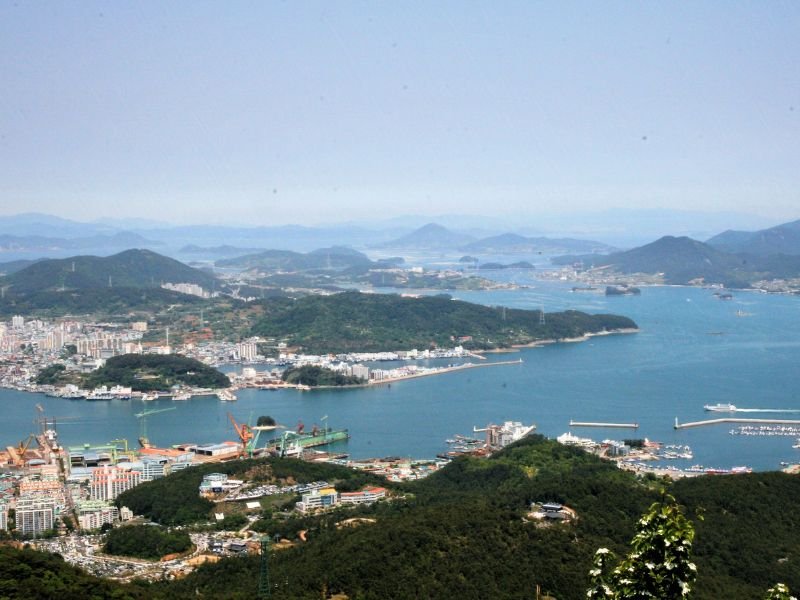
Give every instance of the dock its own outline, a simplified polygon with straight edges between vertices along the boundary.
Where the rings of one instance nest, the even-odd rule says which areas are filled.
[[[786,419],[771,419],[749,418],[723,418],[713,419],[691,422],[680,424],[677,417],[675,419],[674,430],[726,423],[751,424],[795,425],[800,425],[800,420]]]
[[[572,427],[588,427],[611,428],[619,428],[638,429],[639,425],[638,423],[621,423],[599,422],[586,422],[570,420],[569,425]]]

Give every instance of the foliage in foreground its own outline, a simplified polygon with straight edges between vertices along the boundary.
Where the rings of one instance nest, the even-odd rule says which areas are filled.
[[[665,495],[660,502],[653,504],[645,515],[639,520],[636,534],[631,542],[632,551],[614,569],[610,570],[613,554],[606,548],[601,548],[595,553],[594,567],[590,572],[592,585],[587,594],[587,598],[614,600],[636,600],[642,598],[677,599],[688,597],[697,572],[695,564],[690,560],[694,530],[692,523],[681,513],[673,498]]]

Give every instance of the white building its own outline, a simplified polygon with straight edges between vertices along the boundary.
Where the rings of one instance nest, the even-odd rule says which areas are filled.
[[[103,466],[95,469],[92,474],[92,479],[89,486],[91,499],[109,501],[114,499],[120,494],[138,485],[141,481],[141,473],[127,468],[123,468],[116,466]]]
[[[18,531],[24,535],[37,535],[54,528],[55,519],[56,503],[53,498],[30,496],[32,497],[22,497],[18,500],[16,510],[16,527]]]
[[[0,531],[4,531],[8,529],[8,505],[4,502],[0,502]]]
[[[11,321],[11,325],[13,329],[21,330],[24,329],[24,317],[18,315],[14,315]]]
[[[112,524],[121,518],[119,509],[115,506],[101,502],[91,501],[79,504],[78,509],[79,521],[81,529],[88,530],[100,529],[105,524]]]
[[[310,492],[302,495],[302,501],[296,503],[297,510],[302,513],[306,513],[317,510],[331,508],[337,505],[339,501],[339,493],[333,488],[314,489]]]
[[[386,494],[386,489],[381,487],[370,487],[358,492],[342,492],[339,496],[339,502],[342,504],[350,504],[354,505],[363,504],[371,504],[380,499],[385,498]]]
[[[251,362],[256,360],[257,354],[257,344],[254,342],[243,342],[238,345],[238,351],[240,359],[243,361]]]

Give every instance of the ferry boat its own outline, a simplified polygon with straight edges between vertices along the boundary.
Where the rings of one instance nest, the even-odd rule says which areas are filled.
[[[226,402],[232,402],[237,400],[236,395],[229,389],[222,389],[217,392],[217,396],[221,401]]]
[[[160,397],[159,396],[158,392],[154,392],[150,394],[146,393],[142,393],[141,400],[144,401],[152,401],[156,400]]]
[[[737,408],[736,406],[730,403],[720,403],[713,405],[704,405],[704,410],[714,412],[736,412]]]
[[[189,392],[185,391],[179,391],[181,392],[177,392],[172,396],[173,401],[187,401],[191,399],[191,395]]]
[[[91,401],[105,401],[112,400],[115,396],[109,392],[105,385],[100,387],[95,389],[86,396],[86,400]]]

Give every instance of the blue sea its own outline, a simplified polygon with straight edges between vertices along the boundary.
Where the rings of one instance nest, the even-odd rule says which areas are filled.
[[[725,415],[704,412],[703,404],[731,403],[740,408],[800,409],[800,297],[734,291],[733,300],[719,300],[709,289],[674,287],[645,287],[640,296],[606,297],[601,294],[572,292],[570,283],[537,281],[526,271],[505,271],[499,276],[531,287],[523,289],[452,293],[456,298],[489,305],[552,311],[575,309],[595,313],[614,313],[632,317],[642,329],[638,334],[596,337],[584,342],[555,344],[508,354],[489,354],[488,361],[522,358],[523,364],[470,370],[363,389],[304,391],[239,390],[237,403],[222,403],[212,396],[174,403],[168,398],[148,403],[147,408],[176,408],[149,418],[148,435],[156,445],[235,439],[228,412],[241,422],[267,414],[291,428],[301,419],[308,427],[325,417],[332,428],[348,428],[353,438],[336,448],[358,458],[378,456],[432,457],[448,448],[444,440],[478,426],[510,420],[537,424],[538,432],[554,437],[567,431],[596,439],[647,438],[667,444],[691,445],[694,459],[671,461],[678,468],[695,464],[723,468],[745,465],[761,470],[779,469],[782,462],[800,462],[800,450],[792,448],[795,437],[730,435],[730,423],[676,431],[673,427],[676,416],[682,423]],[[47,416],[57,416],[59,436],[64,444],[102,443],[125,437],[133,446],[139,433],[136,415],[145,405],[139,400],[100,402],[72,401],[0,389],[0,444],[5,446],[23,439],[34,427],[36,402],[44,406]],[[639,430],[570,428],[571,421],[638,422]],[[800,419],[800,413],[739,415],[729,415]]]

